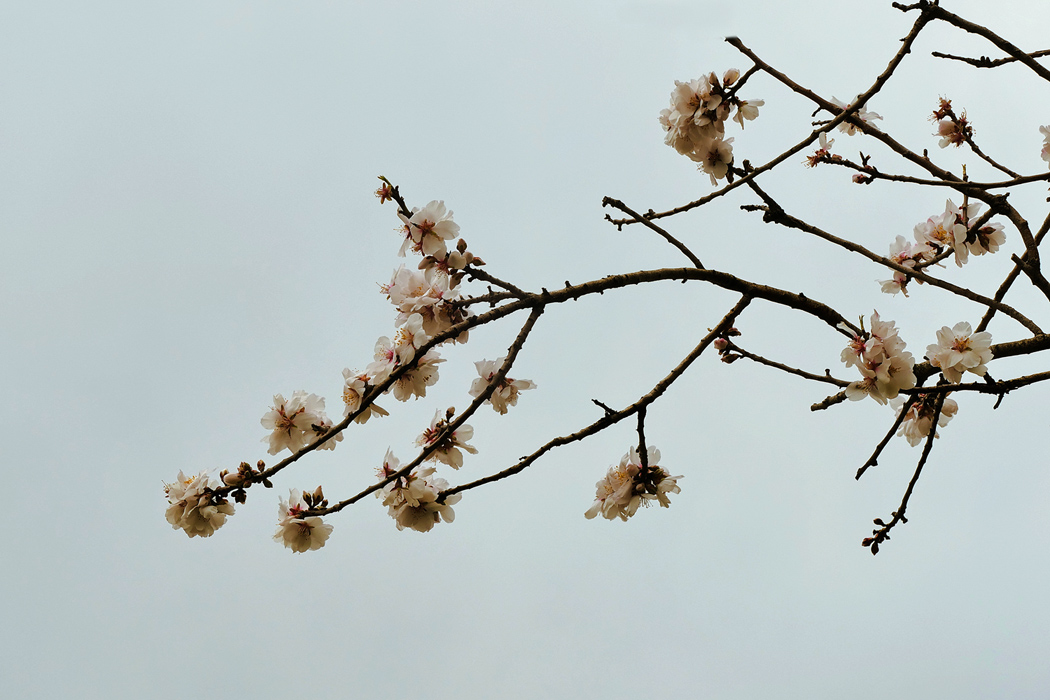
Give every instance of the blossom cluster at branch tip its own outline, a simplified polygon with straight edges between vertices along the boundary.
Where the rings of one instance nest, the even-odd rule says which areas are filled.
[[[277,454],[284,448],[294,453],[328,434],[333,426],[324,411],[325,400],[321,397],[298,390],[293,393],[292,398],[287,400],[280,394],[274,395],[272,408],[259,421],[263,427],[272,432],[261,440],[269,443],[268,453]],[[342,440],[342,434],[338,433],[316,449],[325,449],[334,450],[336,443]]]
[[[724,124],[735,107],[734,119],[743,128],[744,122],[756,119],[764,100],[741,100],[730,87],[739,79],[739,70],[731,69],[725,72],[721,81],[713,72],[698,79],[687,82],[676,81],[670,100],[670,107],[661,111],[659,121],[665,132],[665,143],[698,164],[699,168],[709,175],[713,186],[727,175],[729,167],[733,161],[732,138],[725,139]]]
[[[1041,158],[1050,165],[1050,125],[1039,126],[1039,132],[1043,135],[1044,141],[1041,151]]]
[[[642,461],[636,447],[631,447],[628,453],[623,456],[619,464],[610,467],[605,477],[596,483],[596,499],[584,515],[589,520],[600,514],[610,520],[617,518],[624,521],[635,514],[640,505],[648,507],[654,500],[664,507],[670,506],[669,493],[681,493],[676,481],[683,476],[671,476],[657,464],[660,460],[660,451],[654,447],[646,447],[646,466],[642,467]]]
[[[912,447],[917,446],[926,439],[934,428],[933,423],[933,416],[938,395],[925,393],[919,393],[909,408],[900,425],[897,436],[904,437]],[[945,397],[937,422],[938,426],[945,427],[958,411],[958,405],[955,400]],[[899,416],[906,402],[904,396],[899,396],[891,402]],[[934,437],[939,438],[938,434],[934,432]]]
[[[442,520],[449,523],[454,521],[455,515],[452,505],[458,503],[462,496],[458,493],[447,496],[444,500],[439,502],[439,493],[450,486],[445,479],[433,476],[435,468],[431,466],[421,466],[414,469],[408,474],[392,480],[375,494],[382,499],[382,504],[388,507],[388,513],[395,521],[398,531],[407,528],[426,533]],[[380,480],[386,480],[398,472],[400,468],[400,462],[388,448],[382,467],[376,470]]]
[[[324,523],[321,517],[305,515],[311,508],[325,508],[328,502],[324,497],[320,486],[314,493],[303,494],[298,489],[291,489],[288,500],[280,499],[277,528],[273,540],[298,553],[317,550],[324,546],[333,529],[333,525]]]
[[[870,331],[861,330],[860,334],[854,333],[853,338],[841,354],[841,360],[848,366],[855,366],[862,375],[862,379],[849,384],[845,391],[847,397],[851,400],[860,400],[868,395],[882,405],[897,396],[900,390],[913,388],[918,383],[913,370],[914,362],[913,355],[905,350],[906,344],[899,336],[894,322],[881,320],[877,311],[870,318]],[[849,330],[844,324],[840,324],[840,329]]]
[[[205,469],[196,475],[187,477],[181,470],[175,483],[165,483],[164,488],[169,505],[164,516],[174,529],[183,529],[189,537],[209,537],[225,523],[227,516],[234,514],[234,507],[224,498],[214,496],[213,491],[221,487],[221,483],[211,478]]]
[[[960,383],[963,373],[968,372],[984,377],[987,370],[986,364],[992,360],[993,354],[991,350],[991,334],[986,331],[974,333],[969,323],[963,321],[950,328],[945,326],[937,332],[937,343],[928,345],[926,355],[932,366],[937,367],[948,381],[956,384]]]
[[[435,413],[429,428],[425,429],[416,439],[416,445],[424,447],[436,446],[427,459],[441,462],[457,469],[463,465],[463,457],[462,450],[472,454],[477,454],[477,449],[465,442],[473,437],[473,428],[469,425],[461,425],[453,431],[448,430],[451,419],[455,412],[452,407],[443,413],[439,408]]]
[[[516,405],[520,392],[536,388],[536,384],[530,380],[517,380],[505,376],[494,390],[486,401],[496,411],[501,414],[506,414],[509,406]],[[476,398],[481,395],[490,384],[507,358],[501,357],[493,361],[483,360],[475,362],[476,370],[480,376],[473,380],[469,394]]]
[[[883,118],[878,114],[868,110],[861,106],[854,112],[854,116],[862,122],[867,124],[875,120],[880,120]],[[858,133],[863,133],[859,127],[847,120],[842,122],[837,126],[838,130],[850,136],[854,135]],[[841,109],[845,110],[852,107],[853,103],[845,104],[832,96],[831,102]]]

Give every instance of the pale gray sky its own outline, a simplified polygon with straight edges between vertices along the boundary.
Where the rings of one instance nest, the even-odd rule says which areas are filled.
[[[508,698],[1044,698],[1049,690],[1050,612],[1044,603],[1050,541],[1043,388],[1008,397],[993,414],[989,397],[966,396],[938,444],[902,525],[877,558],[859,547],[872,522],[896,509],[919,452],[898,441],[859,484],[852,478],[893,418],[872,401],[811,414],[821,388],[741,362],[728,367],[706,356],[651,410],[646,434],[682,487],[670,509],[647,509],[627,523],[584,520],[597,481],[637,438],[630,424],[550,455],[516,478],[465,494],[454,522],[424,534],[400,531],[372,499],[331,519],[336,529],[324,550],[297,556],[271,541],[280,494],[323,483],[330,498],[343,498],[370,484],[388,446],[404,459],[437,406],[465,406],[475,360],[501,355],[517,328],[487,327],[451,351],[431,395],[352,432],[334,452],[312,456],[251,497],[213,538],[190,540],[165,523],[162,484],[185,472],[266,458],[259,421],[274,393],[319,392],[338,416],[342,368],[367,365],[376,337],[391,333],[393,312],[375,288],[398,265],[395,211],[371,195],[383,173],[417,206],[442,198],[491,272],[532,290],[643,267],[683,266],[684,258],[639,227],[619,232],[602,220],[601,197],[613,195],[638,210],[670,208],[711,190],[707,177],[663,144],[657,117],[676,81],[747,65],[721,38],[736,34],[760,55],[816,91],[849,100],[880,72],[912,21],[885,2],[672,2],[212,2],[15,2],[0,4],[0,352],[5,359],[4,472],[10,487],[0,581],[4,692],[19,698],[345,697]],[[504,417],[486,410],[472,420],[480,453],[447,479],[457,484],[506,467],[544,441],[596,419],[592,398],[622,406],[648,391],[726,311],[734,297],[699,285],[667,284],[609,294],[547,312],[514,372],[540,384]],[[824,300],[851,317],[879,309],[920,357],[938,327],[980,318],[974,307],[921,287],[908,299],[880,295],[877,268],[736,211],[745,193],[668,223],[709,265]],[[1016,65],[995,73],[934,61],[929,50],[996,55],[993,48],[937,26],[871,108],[885,116],[882,126],[951,168],[974,157],[938,149],[927,117],[941,94],[968,110],[982,144],[1024,172],[1040,171],[1038,125],[1050,123],[1048,90]],[[945,193],[849,184],[847,174],[788,163],[765,183],[795,213],[879,251],[943,208]],[[841,337],[805,317],[756,303],[740,321],[745,347],[819,370],[839,367]],[[809,132],[810,105],[758,76],[744,94],[767,101],[759,119],[733,134],[737,157],[762,162]],[[1045,2],[944,0],[945,5],[1031,50],[1045,48]],[[944,275],[989,292],[1021,243],[1013,236],[1002,254]],[[841,135],[837,147],[874,153],[880,169],[903,168],[873,144]],[[1035,297],[1020,284],[1009,300],[1050,323]],[[1011,196],[1038,220],[1045,187]],[[990,328],[998,341],[1020,337],[1017,325],[1000,319]],[[1039,366],[1016,360],[1004,373]]]

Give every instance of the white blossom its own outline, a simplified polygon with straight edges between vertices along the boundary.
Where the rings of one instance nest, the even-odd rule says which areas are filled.
[[[397,400],[405,401],[414,396],[418,398],[425,397],[427,387],[432,386],[437,382],[439,377],[437,365],[445,361],[435,350],[431,349],[424,355],[416,359],[412,367],[404,372],[392,385],[391,390]]]
[[[408,528],[423,532],[429,531],[434,525],[442,520],[450,523],[454,521],[455,513],[451,506],[460,501],[461,494],[448,495],[443,502],[438,502],[440,492],[448,488],[449,484],[445,479],[433,477],[434,467],[421,467],[414,468],[410,474],[396,478],[388,483],[376,494],[388,508],[388,514],[394,519],[399,531]],[[384,480],[394,475],[400,468],[399,462],[388,448],[383,467],[377,470],[380,479]]]
[[[302,516],[310,508],[298,489],[291,489],[288,500],[281,499],[278,511],[279,518],[276,532],[272,538],[297,553],[317,550],[324,546],[333,529],[332,525],[324,523],[320,516]]]
[[[865,109],[862,106],[855,111],[854,116],[866,124],[876,119],[880,120],[883,118],[878,114]],[[860,128],[847,121],[843,121],[837,126],[838,130],[851,136],[857,133],[863,133]],[[832,96],[831,102],[843,110],[847,109],[852,106],[852,103],[848,104],[844,103],[833,97]]]
[[[286,448],[294,453],[311,443],[316,438],[327,433],[331,425],[324,412],[324,399],[314,394],[308,394],[304,391],[299,390],[294,392],[292,398],[286,401],[281,394],[274,395],[271,410],[264,415],[260,421],[262,426],[272,432],[261,440],[269,443],[268,453],[275,454]],[[337,438],[332,438],[322,448],[333,449]]]
[[[987,370],[986,363],[992,360],[993,354],[990,348],[991,342],[991,334],[985,331],[973,333],[970,323],[963,321],[950,328],[945,326],[937,332],[937,343],[927,346],[926,354],[932,366],[937,367],[949,382],[960,383],[963,373],[970,372],[979,376],[984,376]]]
[[[1039,129],[1044,138],[1044,142],[1041,151],[1041,158],[1050,164],[1050,125],[1040,126]]]
[[[862,375],[861,379],[850,384],[844,391],[850,400],[859,400],[869,396],[881,404],[897,396],[900,390],[914,387],[917,381],[913,370],[914,362],[913,355],[905,350],[906,343],[898,336],[894,321],[882,321],[876,311],[870,318],[871,332],[863,331],[853,337],[840,356],[846,366],[855,366]]]
[[[477,454],[477,449],[466,442],[473,437],[473,428],[469,425],[462,425],[449,434],[447,430],[448,424],[448,414],[438,409],[429,427],[416,440],[417,445],[425,447],[436,445],[436,449],[429,455],[428,460],[436,460],[457,469],[463,465],[463,456],[461,449],[472,454]]]
[[[227,516],[234,514],[234,507],[226,499],[213,496],[210,492],[223,486],[217,481],[210,478],[207,471],[188,477],[180,470],[177,480],[164,486],[169,506],[164,515],[173,529],[183,529],[189,537],[209,537],[225,523]]]
[[[933,426],[933,414],[936,402],[936,395],[922,393],[918,395],[905,416],[896,435],[905,438],[912,447],[917,446],[928,437]],[[945,427],[958,410],[958,403],[950,398],[945,398],[937,423],[941,427]],[[899,396],[892,402],[899,416],[905,402],[903,397]],[[935,438],[940,436],[935,433]]]
[[[423,255],[433,256],[444,258],[447,254],[447,249],[445,241],[455,238],[459,233],[460,227],[452,220],[453,212],[447,210],[443,201],[432,201],[421,209],[414,211],[411,217],[406,221],[413,242],[418,245]]]
[[[369,374],[343,369],[344,383],[343,395],[344,407],[344,418],[360,408],[363,396],[370,384],[371,378]],[[362,424],[366,422],[372,415],[385,416],[389,415],[387,411],[374,403],[366,407],[353,421]]]
[[[676,481],[683,476],[671,476],[662,468],[657,465],[660,459],[660,452],[654,447],[646,448],[647,466],[643,468],[637,448],[631,447],[628,453],[624,455],[619,464],[610,467],[605,477],[596,483],[596,500],[585,513],[586,518],[591,519],[600,514],[607,519],[621,518],[624,522],[635,513],[640,505],[648,506],[655,500],[662,507],[670,507],[669,493],[681,493]]]
[[[490,404],[499,414],[506,414],[509,406],[516,405],[520,392],[525,390],[534,389],[537,385],[530,380],[517,380],[505,376],[493,391],[486,403]],[[489,385],[506,359],[505,356],[493,361],[484,360],[475,362],[476,370],[480,376],[474,380],[469,391],[470,395],[476,398],[482,394]]]

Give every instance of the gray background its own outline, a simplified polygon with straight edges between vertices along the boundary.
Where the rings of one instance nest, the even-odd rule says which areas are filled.
[[[388,446],[404,460],[436,407],[465,406],[475,360],[499,357],[517,330],[512,323],[477,331],[467,346],[447,350],[439,384],[418,403],[381,402],[394,416],[353,430],[339,447],[280,475],[273,492],[257,489],[214,538],[191,541],[165,523],[162,486],[181,470],[220,469],[266,457],[259,420],[275,394],[302,389],[328,396],[329,415],[339,416],[342,368],[364,368],[376,337],[391,333],[393,312],[376,289],[398,263],[395,210],[372,197],[380,173],[398,183],[413,206],[443,198],[490,271],[530,289],[687,261],[640,226],[620,232],[602,221],[601,196],[619,197],[638,210],[669,208],[710,191],[706,175],[662,144],[657,118],[675,81],[749,64],[720,39],[733,34],[808,87],[847,100],[870,84],[912,22],[887,2],[613,2],[460,3],[452,2],[7,2],[0,5],[0,341],[6,500],[0,581],[3,693],[20,698],[343,697],[386,698],[882,698],[1046,698],[1048,526],[1044,388],[1008,397],[994,414],[990,397],[966,396],[935,450],[903,524],[877,558],[858,546],[874,518],[894,511],[920,452],[897,440],[859,485],[852,477],[893,418],[872,401],[811,414],[822,388],[742,362],[728,367],[706,356],[651,411],[647,435],[683,488],[670,509],[644,510],[628,523],[583,520],[597,481],[636,439],[630,424],[550,455],[518,477],[464,495],[454,523],[425,534],[400,531],[372,499],[331,519],[336,529],[324,550],[297,556],[271,541],[278,495],[323,483],[330,498],[343,498],[368,485]],[[446,478],[456,484],[504,468],[548,439],[596,419],[592,397],[622,407],[650,389],[732,305],[734,296],[698,285],[661,284],[586,300],[547,312],[513,374],[540,384],[504,417],[487,410],[472,419],[479,454]],[[979,319],[979,309],[922,286],[908,299],[880,295],[875,266],[736,210],[754,199],[742,192],[667,224],[711,266],[828,301],[852,318],[879,309],[920,357],[940,326]],[[1039,124],[1050,123],[1048,89],[1016,65],[992,73],[930,59],[929,50],[996,55],[991,46],[934,26],[872,108],[886,117],[881,125],[946,166],[989,177],[971,154],[939,151],[927,117],[941,94],[967,109],[983,147],[1024,172],[1041,172]],[[879,184],[857,188],[845,172],[790,163],[764,183],[790,212],[878,251],[942,208],[946,193]],[[740,323],[744,347],[819,371],[840,368],[841,336],[802,315],[755,302]],[[739,159],[762,162],[808,134],[811,106],[761,76],[743,94],[767,100],[758,121],[729,126]],[[946,0],[947,8],[991,26],[1025,49],[1046,48],[1044,2]],[[942,274],[988,294],[1022,245],[1012,231],[1004,252]],[[836,136],[836,151],[873,153],[880,169],[913,173],[872,142]],[[1035,186],[1011,199],[1038,224],[1046,187]],[[1039,300],[1021,283],[1008,300],[1050,324]],[[1002,378],[1042,367],[1016,359],[993,368]],[[996,341],[1022,337],[1018,325],[999,319],[991,328]]]

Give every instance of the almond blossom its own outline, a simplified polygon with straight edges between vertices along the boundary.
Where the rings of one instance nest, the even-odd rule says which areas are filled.
[[[277,530],[273,537],[274,541],[278,542],[297,553],[317,550],[324,546],[333,529],[333,525],[324,523],[320,516],[302,516],[310,509],[299,490],[291,488],[288,500],[281,499],[278,511],[279,516]]]
[[[933,426],[933,415],[937,398],[934,394],[920,393],[907,411],[898,431],[897,435],[905,438],[912,447],[917,446],[928,437]],[[938,418],[937,425],[944,428],[958,410],[958,403],[950,398],[945,398]],[[898,397],[893,402],[899,416],[905,402],[904,397]],[[934,438],[940,437],[935,433]]]
[[[295,453],[313,442],[316,437],[326,434],[331,425],[324,412],[324,398],[298,390],[293,393],[292,399],[287,400],[280,394],[274,395],[272,409],[261,418],[261,425],[272,432],[261,440],[269,443],[268,453],[277,455],[283,448]],[[333,438],[323,445],[323,449],[333,449],[337,439]]]
[[[390,390],[398,401],[406,401],[412,397],[421,398],[426,396],[426,388],[435,384],[439,379],[437,364],[445,362],[435,350],[431,349],[424,355],[414,360],[413,368],[407,370],[395,381]]]
[[[854,112],[854,116],[864,123],[868,123],[874,120],[880,120],[883,118],[878,114],[865,109],[862,106]],[[851,136],[859,133],[863,133],[859,127],[847,121],[843,121],[837,126],[838,130]],[[853,105],[844,103],[833,97],[830,101],[842,110],[848,109]]]
[[[215,497],[211,492],[223,485],[211,478],[206,470],[188,478],[181,470],[175,482],[163,485],[169,505],[164,516],[174,529],[183,529],[189,537],[209,537],[225,523],[227,516],[234,514],[234,507],[226,499]]]
[[[904,349],[907,344],[898,336],[894,321],[881,321],[877,311],[870,318],[871,332],[862,330],[860,334],[856,334],[841,354],[842,361],[848,366],[856,366],[863,378],[852,383],[844,391],[849,400],[861,400],[867,395],[882,404],[898,395],[901,390],[914,387],[917,381],[913,370],[914,362],[912,354]],[[848,329],[842,324],[841,328]]]
[[[520,392],[536,388],[536,384],[530,380],[516,380],[509,377],[504,377],[493,391],[487,401],[499,414],[506,414],[509,406],[516,405]],[[492,381],[507,358],[502,357],[492,361],[484,360],[475,362],[476,370],[480,376],[474,380],[469,391],[470,395],[476,398],[482,394]]]
[[[376,494],[388,508],[389,515],[393,518],[399,530],[409,528],[421,532],[426,532],[432,529],[434,525],[442,520],[451,523],[455,518],[455,513],[451,506],[461,500],[461,494],[453,494],[446,497],[443,502],[438,501],[440,492],[448,488],[449,484],[446,480],[432,476],[435,470],[433,467],[418,467],[409,474],[395,479],[387,484]],[[400,463],[388,448],[383,467],[377,470],[379,478],[385,480],[400,470]]]
[[[937,343],[927,346],[926,355],[932,366],[937,367],[948,381],[957,384],[961,382],[962,375],[967,371],[983,377],[987,370],[986,363],[992,360],[993,354],[991,350],[991,334],[985,331],[973,333],[970,323],[963,321],[950,328],[945,326],[937,332]]]
[[[642,466],[637,448],[631,447],[628,453],[623,456],[619,464],[610,467],[605,477],[596,484],[596,499],[584,515],[590,520],[600,513],[605,518],[611,520],[617,517],[624,521],[634,515],[640,505],[649,506],[652,501],[657,501],[661,507],[670,507],[669,493],[681,493],[676,481],[683,476],[671,476],[662,468],[656,465],[660,459],[660,451],[653,446],[646,449],[647,466]]]
[[[918,264],[933,259],[934,252],[927,243],[918,241],[912,243],[902,236],[898,235],[889,250],[889,259],[894,262],[906,268],[913,268]],[[884,293],[896,294],[900,292],[907,296],[907,284],[910,279],[908,275],[899,271],[894,271],[892,280],[881,281],[882,289]],[[921,284],[922,280],[915,280]]]
[[[370,384],[372,378],[366,373],[361,373],[344,368],[343,372],[344,380],[343,398],[344,404],[344,418],[355,412],[360,408],[363,396]],[[372,402],[359,414],[354,418],[354,422],[361,424],[365,423],[372,415],[385,416],[389,415],[387,411]]]
[[[424,207],[413,211],[412,216],[407,219],[403,216],[413,243],[417,244],[423,255],[434,256],[442,258],[446,257],[447,251],[446,241],[458,237],[460,227],[452,220],[453,212],[446,209],[443,201],[432,201]]]
[[[1043,134],[1044,142],[1041,151],[1041,158],[1050,164],[1050,125],[1039,126],[1040,133]]]
[[[436,445],[436,449],[429,455],[428,460],[436,460],[457,469],[463,465],[463,455],[461,449],[472,454],[477,454],[477,449],[465,442],[473,437],[473,428],[469,425],[462,425],[448,434],[449,419],[453,413],[452,409],[444,413],[438,408],[429,428],[420,434],[416,440],[416,444],[423,447],[428,447]]]

